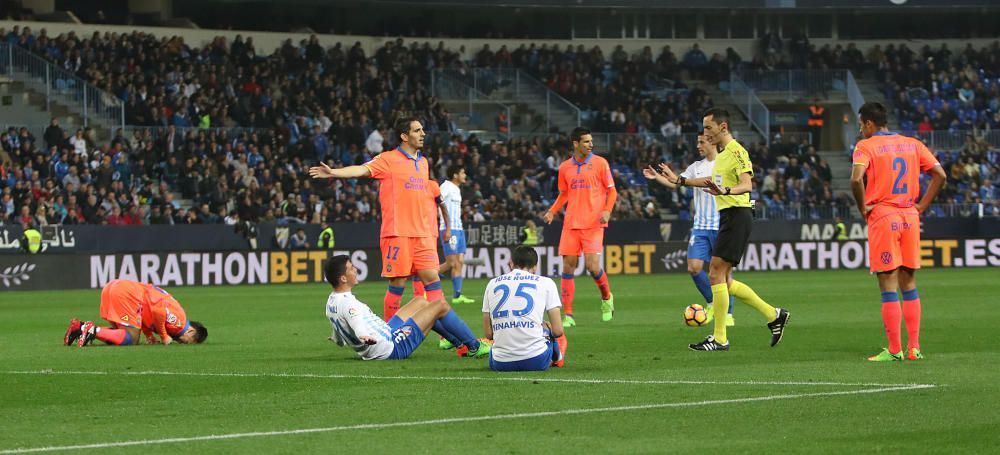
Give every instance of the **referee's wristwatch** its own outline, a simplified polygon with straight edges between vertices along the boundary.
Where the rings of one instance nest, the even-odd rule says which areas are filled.
[[[730,195],[731,193],[731,187],[725,187],[725,195]]]

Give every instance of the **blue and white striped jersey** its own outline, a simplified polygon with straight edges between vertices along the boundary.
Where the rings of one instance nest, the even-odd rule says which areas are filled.
[[[703,191],[703,188],[692,187],[693,195],[693,219],[694,221],[692,229],[701,230],[719,230],[719,215],[716,204],[715,197]],[[702,159],[690,165],[681,175],[687,179],[707,177],[711,177],[714,162],[706,159]]]
[[[377,360],[389,358],[395,346],[391,340],[391,330],[388,324],[372,312],[368,306],[361,302],[350,292],[338,293],[329,294],[326,310],[326,315],[333,327],[331,339],[341,346],[348,346],[355,350],[363,360]],[[360,336],[367,336],[376,339],[377,343],[373,345],[368,345],[360,341]]]
[[[462,201],[461,191],[459,187],[449,180],[445,180],[440,186],[441,195],[441,199],[446,208],[450,223],[450,227],[452,231],[463,230],[463,226],[461,217],[462,213],[461,205]],[[445,230],[444,221],[442,217],[439,222],[439,230]]]

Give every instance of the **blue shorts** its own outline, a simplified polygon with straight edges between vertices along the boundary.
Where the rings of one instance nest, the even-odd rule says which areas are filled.
[[[466,251],[466,239],[463,230],[452,230],[451,234],[456,240],[455,246],[453,249],[449,242],[444,241],[444,236],[445,230],[440,230],[440,237],[443,250],[445,256],[460,254],[464,254]]]
[[[397,316],[393,316],[388,322],[391,332],[391,340],[394,346],[393,350],[388,359],[397,360],[406,359],[411,355],[424,340],[425,336],[421,329],[411,318],[405,321]]]
[[[716,230],[692,230],[691,232],[688,251],[687,255],[688,259],[695,259],[710,262],[715,246],[718,233]]]
[[[502,362],[494,360],[491,352],[489,363],[490,369],[494,371],[504,372],[517,371],[544,371],[549,368],[554,359],[558,357],[559,348],[557,343],[553,342],[548,342],[549,349],[537,356],[532,358],[510,362]]]

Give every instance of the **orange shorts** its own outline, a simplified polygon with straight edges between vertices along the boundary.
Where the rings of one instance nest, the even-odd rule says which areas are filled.
[[[871,272],[889,272],[901,267],[916,269],[920,268],[920,222],[918,213],[913,210],[879,206],[873,209],[868,216],[869,258]]]
[[[582,254],[600,254],[603,250],[604,227],[597,227],[588,229],[563,229],[560,238],[558,251],[560,256],[579,256]]]
[[[420,270],[437,270],[440,265],[437,250],[436,237],[384,237],[379,241],[382,255],[382,276],[388,278],[408,277]]]
[[[142,328],[142,303],[128,297],[124,289],[119,288],[119,280],[114,280],[103,287],[101,295],[100,316],[103,320],[107,321],[114,327],[121,327]]]

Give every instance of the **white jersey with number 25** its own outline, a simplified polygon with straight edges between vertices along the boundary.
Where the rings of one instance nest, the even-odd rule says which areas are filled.
[[[547,348],[543,322],[545,313],[551,309],[561,307],[560,292],[553,280],[521,270],[515,269],[490,281],[485,292],[482,311],[491,315],[494,340],[492,355],[496,361],[507,362],[529,359],[542,354]]]

